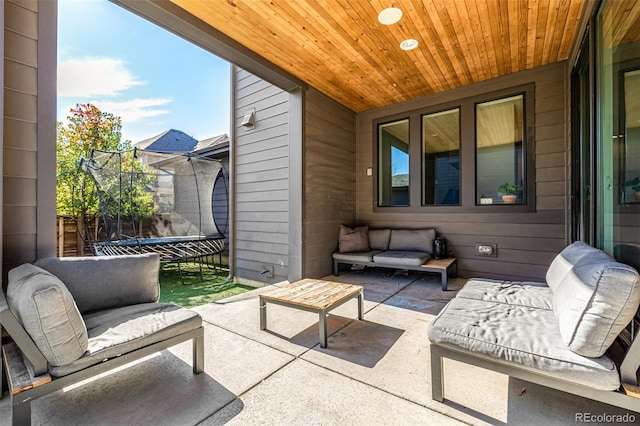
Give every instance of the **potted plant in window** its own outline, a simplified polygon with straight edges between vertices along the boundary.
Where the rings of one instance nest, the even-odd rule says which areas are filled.
[[[626,182],[625,181],[625,186],[630,186],[632,191],[634,192],[634,195],[635,201],[640,201],[640,177],[635,177],[635,178]]]
[[[503,202],[507,204],[512,204],[516,203],[517,197],[517,192],[523,190],[522,186],[513,183],[507,182],[497,188],[498,193],[503,194],[502,197]]]

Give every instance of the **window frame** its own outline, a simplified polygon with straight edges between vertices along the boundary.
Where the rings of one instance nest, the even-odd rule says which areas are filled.
[[[375,171],[376,169],[376,191],[375,189],[376,197],[376,206],[383,208],[389,208],[398,207],[405,208],[410,206],[412,194],[411,189],[412,188],[410,176],[412,167],[411,158],[412,143],[411,132],[411,121],[409,117],[399,116],[401,117],[388,120],[383,122],[379,122],[375,129],[378,133],[376,137],[377,142],[375,146],[376,151],[374,155],[376,163]],[[409,127],[409,139],[407,143],[407,155],[409,158],[409,182],[408,189],[409,191],[407,195],[409,204],[407,205],[392,205],[380,206],[380,164],[377,162],[380,158],[379,154],[380,150],[380,145],[379,141],[380,133],[380,127],[385,125],[402,122],[406,120]]]
[[[523,213],[536,211],[535,154],[535,84],[533,82],[485,92],[452,100],[382,117],[372,120],[373,171],[372,188],[372,212],[397,213]],[[523,94],[523,129],[525,133],[523,143],[524,154],[525,199],[523,204],[476,204],[476,106],[479,103],[506,98]],[[422,129],[422,116],[459,108],[460,144],[460,205],[422,205],[423,186]],[[379,170],[379,125],[402,119],[409,119],[409,206],[378,206]]]

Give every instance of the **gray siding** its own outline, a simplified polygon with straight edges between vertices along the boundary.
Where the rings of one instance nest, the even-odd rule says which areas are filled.
[[[55,125],[56,103],[55,93],[56,63],[56,15],[57,3],[53,1],[46,2],[19,0],[4,1],[3,37],[4,41],[3,66],[4,76],[3,93],[4,101],[2,143],[3,167],[3,232],[2,236],[3,256],[3,277],[13,266],[55,253]]]
[[[309,89],[305,101],[305,135],[304,174],[305,178],[304,195],[304,260],[306,277],[321,277],[332,273],[332,264],[331,255],[337,248],[337,237],[340,224],[356,224],[356,176],[355,113],[336,103],[314,89]]]
[[[372,227],[412,228],[433,227],[448,239],[449,247],[458,259],[458,273],[464,277],[476,276],[513,279],[542,280],[552,259],[568,242],[565,212],[568,208],[566,183],[568,156],[565,122],[567,114],[567,74],[565,62],[553,65],[542,67],[421,99],[359,114],[357,132],[357,222]],[[373,177],[366,176],[365,171],[368,167],[373,167],[373,146],[372,121],[378,118],[439,104],[453,100],[477,95],[510,86],[531,83],[535,83],[535,159],[536,211],[525,213],[390,213],[373,210]],[[495,243],[498,247],[498,257],[491,258],[475,256],[475,243]]]
[[[241,281],[278,282],[289,278],[289,151],[288,93],[241,69],[235,67],[234,80],[235,89],[233,93],[235,106],[234,141],[235,168],[233,184],[235,188],[235,225],[234,229],[235,275]],[[255,108],[256,124],[251,129],[240,125],[245,112]],[[261,272],[264,267],[273,267],[275,277],[271,278]]]

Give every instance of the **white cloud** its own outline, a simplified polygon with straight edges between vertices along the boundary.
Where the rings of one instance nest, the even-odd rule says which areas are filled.
[[[172,99],[158,98],[153,98],[143,99],[137,98],[132,100],[122,101],[93,101],[92,103],[102,111],[107,112],[122,118],[123,123],[130,123],[138,121],[145,118],[157,116],[170,113],[170,110],[159,108],[172,102]]]
[[[128,89],[145,83],[137,80],[125,66],[121,59],[104,57],[88,57],[80,59],[69,59],[58,64],[58,95],[79,97],[114,96]]]

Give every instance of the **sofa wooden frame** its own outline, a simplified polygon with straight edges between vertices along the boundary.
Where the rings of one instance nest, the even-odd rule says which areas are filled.
[[[36,345],[9,308],[4,293],[0,290],[0,344],[2,328],[10,335],[14,342],[3,345],[3,366],[5,370],[11,401],[12,425],[29,425],[31,421],[31,401],[33,400],[139,359],[189,340],[193,340],[193,374],[201,374],[204,370],[204,327],[177,334],[165,340],[148,345],[65,376],[56,378],[49,375],[47,361]],[[26,372],[29,377],[29,384],[16,386],[11,376],[12,372]],[[17,356],[11,356],[7,345],[17,345]],[[2,378],[0,367],[0,383]]]

